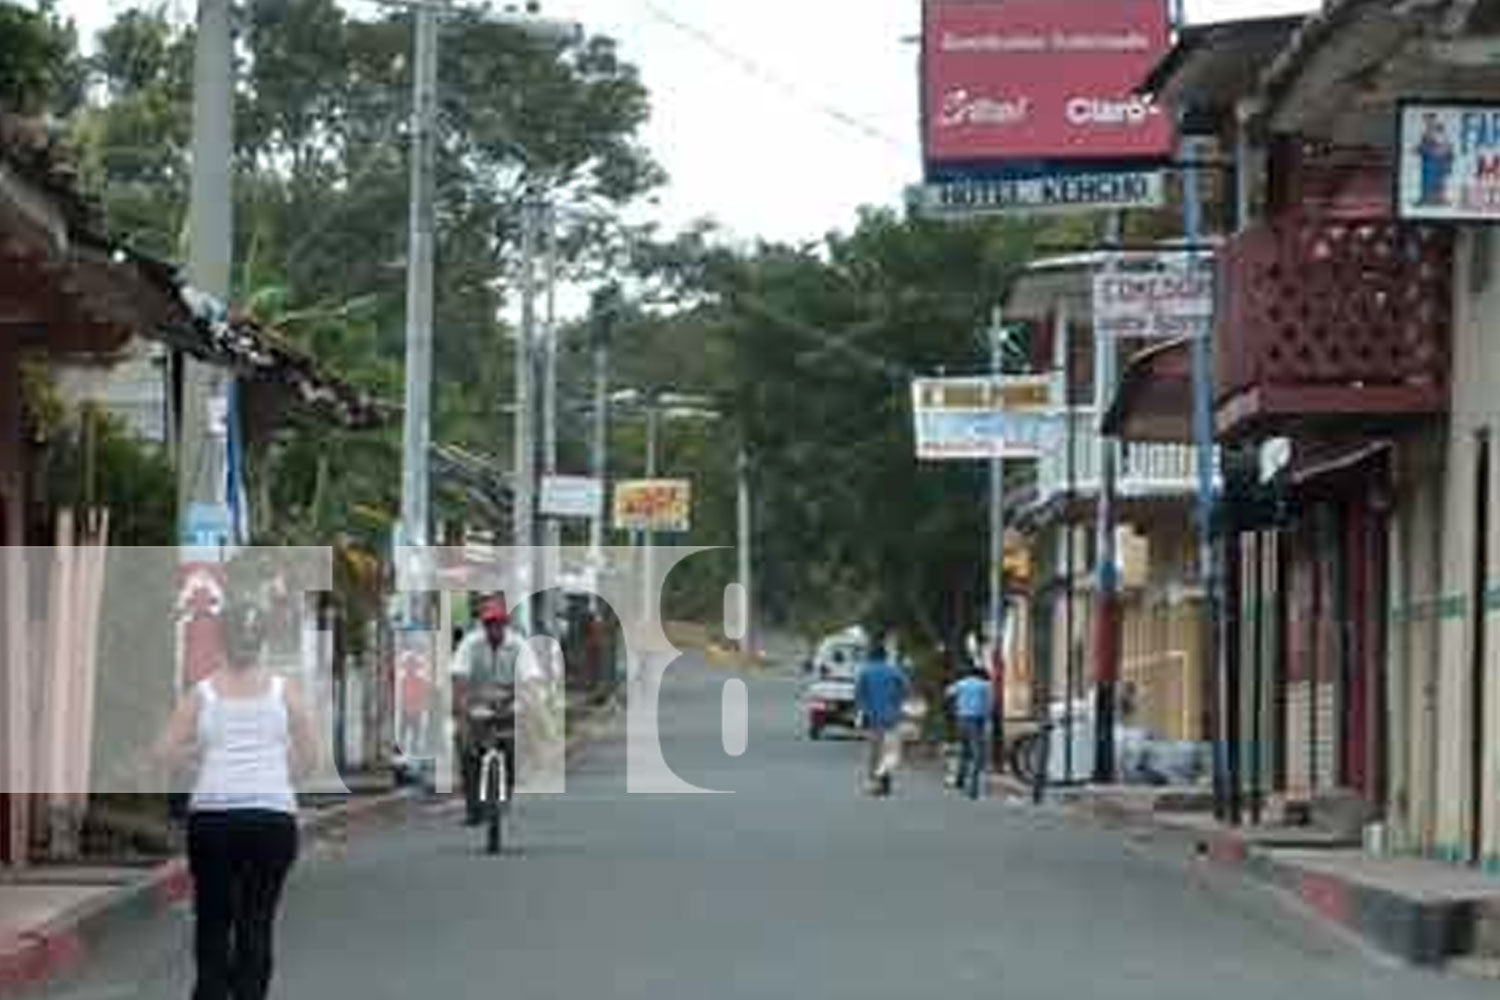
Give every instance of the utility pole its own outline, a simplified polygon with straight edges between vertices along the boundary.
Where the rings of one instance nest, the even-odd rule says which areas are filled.
[[[532,588],[535,571],[535,547],[536,437],[534,431],[536,420],[536,403],[533,390],[536,334],[536,284],[535,261],[543,208],[535,193],[528,191],[522,210],[521,258],[521,322],[518,330],[515,357],[515,462],[514,545],[521,560],[520,595],[514,600],[526,626],[530,626],[529,602],[519,599]]]
[[[994,693],[994,723],[992,735],[992,764],[998,770],[1003,770],[1005,753],[1004,731],[1005,709],[1005,666],[1002,653],[1005,627],[1004,561],[1005,549],[1004,479],[1005,460],[1002,453],[990,461],[990,497],[988,597],[987,627],[989,634],[990,668]],[[1001,310],[997,306],[993,312],[989,332],[991,373],[997,381],[1002,377],[1004,364],[1005,329]]]
[[[435,142],[437,108],[439,11],[431,1],[414,5],[415,26],[407,279],[401,542],[407,549],[424,550],[430,545],[429,463],[431,447],[431,398],[434,306]]]
[[[748,450],[742,443],[737,458],[737,505],[738,579],[741,589],[741,625],[743,632],[740,643],[741,654],[754,657],[757,650],[757,631],[754,624],[755,609],[753,571],[753,526],[751,484],[751,464]]]
[[[545,284],[544,315],[542,326],[542,471],[544,478],[557,475],[557,440],[558,352],[556,314],[557,270],[557,221],[551,205],[543,208],[543,280]],[[543,556],[546,571],[543,584],[546,588],[539,606],[546,629],[550,634],[557,621],[554,589],[557,583],[560,564],[561,521],[544,513]]]
[[[607,474],[610,374],[610,343],[619,303],[618,291],[612,287],[595,296],[595,323],[593,347],[593,423],[591,447],[591,473],[601,489],[605,490]],[[590,558],[596,574],[602,570],[607,504],[602,501],[590,522]],[[597,582],[591,600],[596,616],[601,610]]]
[[[1117,385],[1118,343],[1112,331],[1103,328],[1096,315],[1094,324],[1098,456],[1100,480],[1097,509],[1097,534],[1095,636],[1095,754],[1093,780],[1101,785],[1113,783],[1116,771],[1115,722],[1121,651],[1121,584],[1116,539],[1117,443],[1105,434],[1103,424]],[[1108,216],[1106,274],[1114,272],[1122,225],[1121,212],[1115,211]]]
[[[1033,802],[1039,805],[1044,801],[1051,765],[1051,746],[1053,730],[1052,705],[1055,692],[1054,649],[1046,659],[1036,665],[1038,676],[1035,698],[1039,717],[1038,747],[1033,778]],[[1061,389],[1060,400],[1066,425],[1066,439],[1067,488],[1065,499],[1065,510],[1071,505],[1073,486],[1073,415],[1071,401],[1071,354],[1067,300],[1057,302],[1053,318],[1053,339],[1056,363],[1054,367],[1060,375]],[[1070,670],[1072,642],[1072,520],[1065,515],[1064,525],[1067,532],[1064,545],[1066,566],[1062,574],[1065,621],[1065,657]]]
[[[233,233],[233,82],[231,0],[198,0],[193,77],[192,160],[189,215],[188,277],[196,289],[225,303],[230,299]],[[224,508],[226,497],[226,426],[218,426],[226,401],[226,379],[220,370],[189,356],[182,355],[182,404],[178,434],[179,499],[178,514],[181,537],[186,542],[194,507]]]

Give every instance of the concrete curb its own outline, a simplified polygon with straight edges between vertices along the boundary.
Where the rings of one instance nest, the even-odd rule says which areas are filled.
[[[118,933],[122,928],[160,917],[178,906],[186,906],[191,895],[191,879],[186,859],[178,857],[151,868],[140,880],[102,893],[62,913],[48,923],[0,940],[0,998],[17,995],[78,968],[105,938]],[[426,790],[414,786],[351,800],[299,816],[299,831],[305,845],[346,839],[349,835],[377,830],[427,798]],[[607,723],[620,709],[612,700],[581,715],[586,729],[567,743],[567,761],[571,765],[582,757],[588,745],[597,735],[595,727]]]
[[[187,902],[191,894],[191,877],[186,859],[179,857],[159,863],[138,881],[102,893],[62,913],[42,925],[0,941],[0,998],[31,989],[79,967],[104,939],[119,932],[122,928],[157,918]],[[404,789],[324,808],[299,819],[299,831],[305,842],[317,843],[371,828],[418,800],[414,789]]]
[[[1065,807],[1070,814],[1103,825],[1126,829],[1137,838],[1170,853],[1192,856],[1288,894],[1313,914],[1385,956],[1413,966],[1435,967],[1463,954],[1472,942],[1477,906],[1474,901],[1454,899],[1433,900],[1404,895],[1330,872],[1313,870],[1281,856],[1275,848],[1255,844],[1234,830],[1198,829],[1163,821],[1156,816],[1074,803]]]

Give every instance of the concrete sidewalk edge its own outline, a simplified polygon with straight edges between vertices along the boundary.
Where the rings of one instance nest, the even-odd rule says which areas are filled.
[[[1464,899],[1435,900],[1410,896],[1333,873],[1304,867],[1279,855],[1276,848],[1258,845],[1231,828],[1198,828],[1171,821],[1171,816],[1114,808],[1107,802],[1074,801],[1061,805],[1066,814],[1098,826],[1121,830],[1137,841],[1177,856],[1188,855],[1281,891],[1317,917],[1333,925],[1380,954],[1413,966],[1435,968],[1463,955],[1472,940],[1476,902]],[[1012,796],[1028,790],[1007,780],[995,783]]]
[[[186,905],[191,893],[191,879],[186,859],[177,857],[154,866],[141,880],[103,892],[69,909],[40,926],[0,939],[0,998],[37,987],[80,966],[101,940],[125,926],[159,917],[179,905]],[[345,802],[299,816],[299,832],[307,841],[320,842],[376,827],[424,799],[428,793],[417,785]],[[567,762],[571,765],[581,758],[589,742],[598,735],[594,728],[608,723],[619,712],[618,700],[612,699],[582,714],[580,732],[566,743]]]

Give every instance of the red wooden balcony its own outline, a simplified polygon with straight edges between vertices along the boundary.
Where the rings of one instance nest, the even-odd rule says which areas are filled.
[[[1382,220],[1316,220],[1294,212],[1236,236],[1224,250],[1220,272],[1225,283],[1217,349],[1218,429],[1227,436],[1272,435],[1314,422],[1372,425],[1443,413],[1448,405],[1453,238],[1447,230]]]

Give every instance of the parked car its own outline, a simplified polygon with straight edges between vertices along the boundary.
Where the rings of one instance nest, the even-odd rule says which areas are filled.
[[[829,726],[853,729],[857,726],[855,707],[855,679],[868,651],[868,641],[863,630],[856,626],[827,636],[819,642],[813,654],[804,664],[804,671],[811,676],[802,693],[802,712],[809,737],[817,740]]]
[[[831,726],[852,729],[857,727],[857,716],[855,704],[855,682],[853,676],[845,678],[837,678],[812,681],[804,691],[802,704],[809,738],[816,740],[821,738],[825,729]]]

